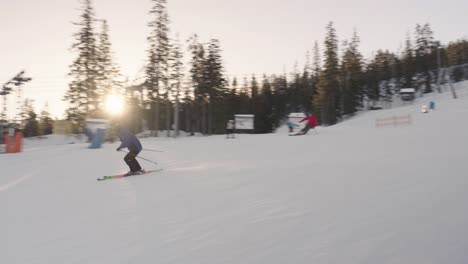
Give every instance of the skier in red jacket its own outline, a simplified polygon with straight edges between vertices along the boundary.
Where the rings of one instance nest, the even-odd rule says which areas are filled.
[[[299,122],[301,123],[305,121],[307,121],[306,126],[300,131],[295,135],[303,135],[307,133],[311,128],[314,129],[318,124],[316,117],[312,114],[311,114],[309,115],[308,115],[303,119]]]

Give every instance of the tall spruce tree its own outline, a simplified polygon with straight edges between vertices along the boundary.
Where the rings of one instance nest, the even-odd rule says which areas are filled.
[[[252,74],[251,84],[250,86],[251,90],[251,94],[252,98],[256,98],[259,94],[259,86],[256,78],[254,74]]]
[[[314,79],[310,70],[304,70],[304,71],[301,77],[300,84],[300,99],[301,107],[304,112],[311,112],[312,110],[312,102],[314,90]]]
[[[208,53],[204,65],[204,74],[203,78],[206,86],[208,98],[208,132],[210,135],[213,131],[224,130],[225,116],[218,108],[223,106],[222,101],[223,98],[226,93],[226,81],[223,74],[223,70],[221,52],[221,48],[218,39],[212,39],[208,45]],[[214,109],[216,109],[216,116],[214,116]]]
[[[320,74],[322,70],[322,63],[320,53],[319,45],[317,41],[315,41],[313,49],[313,50],[312,72],[310,77],[311,87],[312,90],[311,95],[307,100],[309,100],[308,104],[310,107],[310,111],[314,111],[315,108],[313,104],[314,99],[316,96],[318,92],[317,91],[318,83]]]
[[[266,75],[263,76],[261,94],[259,100],[259,112],[255,118],[258,119],[258,133],[269,133],[273,131],[276,126],[274,127],[275,120],[273,120],[273,97],[272,88],[271,84]]]
[[[325,45],[324,59],[324,68],[320,76],[317,88],[317,96],[314,97],[314,108],[322,124],[327,125],[334,125],[337,121],[337,112],[339,109],[339,98],[338,89],[339,85],[338,78],[339,74],[338,47],[338,39],[336,33],[336,31],[333,26],[333,22],[330,22],[326,27],[327,33],[324,45]]]
[[[237,77],[234,77],[232,83],[232,90],[234,90],[235,94],[239,94],[240,92],[238,86]]]
[[[30,117],[30,112],[35,112],[34,107],[34,100],[33,100],[29,98],[25,98],[21,106],[19,115],[21,126],[24,127],[28,118]]]
[[[310,51],[307,51],[306,53],[304,69],[303,72],[307,72],[309,76],[312,71],[311,58],[311,56]]]
[[[416,71],[420,74],[420,78],[419,83],[424,86],[424,93],[432,92],[432,88],[431,85],[432,81],[432,77],[429,71],[431,70],[430,59],[430,54],[433,49],[434,44],[433,33],[431,29],[429,24],[420,25],[418,23],[416,26],[416,44],[415,53]]]
[[[371,62],[367,66],[366,95],[372,106],[375,106],[380,100],[389,106],[393,99],[393,94],[396,92],[395,87],[397,87],[396,82],[395,66],[397,62],[396,56],[392,53],[388,51],[378,50]]]
[[[53,132],[53,120],[50,116],[49,110],[48,103],[46,103],[43,110],[42,109],[41,114],[39,118],[39,135],[45,135],[52,134]]]
[[[288,95],[288,85],[286,75],[280,76],[272,76],[272,80],[271,84],[274,96],[273,107],[273,120],[275,120],[275,127],[279,126],[289,112]]]
[[[72,51],[78,53],[76,58],[70,67],[70,75],[72,80],[69,84],[69,88],[65,95],[64,100],[68,101],[67,117],[79,127],[83,126],[87,116],[93,117],[96,113],[98,109],[98,99],[99,95],[97,90],[99,75],[99,65],[97,44],[94,26],[95,15],[91,0],[81,0],[82,8],[81,21],[73,24],[79,27],[79,31],[74,34],[75,42],[72,46]]]
[[[448,43],[446,50],[446,54],[447,58],[446,58],[448,66],[452,66],[464,64],[468,63],[468,40],[464,39],[460,39],[460,40],[453,41]],[[444,56],[442,56],[443,61],[444,60]]]
[[[168,96],[168,60],[170,48],[169,39],[169,19],[166,6],[167,2],[166,0],[152,0],[153,5],[150,11],[151,19],[148,25],[150,29],[150,34],[147,39],[149,43],[148,56],[146,68],[146,79],[145,84],[148,96],[150,100],[154,116],[153,120],[154,136],[157,136],[160,128],[160,110],[161,96]]]
[[[341,68],[342,76],[342,100],[343,114],[348,115],[353,115],[362,104],[363,94],[362,87],[363,89],[363,58],[358,48],[360,40],[355,30],[352,40],[348,44],[343,54],[342,65],[342,70]]]
[[[468,63],[468,40],[464,39],[459,40],[455,41],[449,43],[446,49],[441,49],[440,54],[442,65],[453,66],[460,65]],[[452,72],[452,76],[456,82],[468,79],[468,72],[465,67],[455,67]]]
[[[25,126],[23,131],[25,137],[34,137],[39,135],[39,123],[37,120],[37,115],[34,111],[30,111],[28,114],[28,118],[26,120]]]
[[[402,61],[403,61],[402,65],[404,74],[403,75],[403,85],[406,87],[411,88],[409,87],[414,87],[413,81],[413,77],[415,73],[415,69],[414,52],[410,36],[408,33],[407,38],[405,44],[405,48],[404,48]]]
[[[251,114],[255,115],[254,116],[254,133],[258,132],[258,129],[260,125],[259,120],[260,122],[259,115],[259,114],[261,110],[260,101],[261,103],[259,92],[259,85],[256,78],[254,74],[252,74],[252,76],[250,86],[251,94],[252,110]]]
[[[174,131],[175,129],[174,137],[179,136],[179,115],[180,101],[184,96],[189,96],[186,91],[184,92],[183,81],[184,74],[183,73],[183,55],[181,46],[180,41],[178,35],[177,35],[172,46],[171,55],[169,59],[170,65],[170,72],[171,90],[173,97],[175,107],[174,108]]]
[[[238,107],[238,96],[236,92],[237,84],[237,79],[235,76],[229,86],[229,89],[226,101],[227,106],[226,117],[227,120],[232,120],[237,111]]]
[[[239,112],[240,101],[239,99],[240,91],[238,85],[237,77],[234,77],[232,83],[230,87],[230,97],[229,95],[230,104],[229,102],[230,107],[229,111],[227,115],[228,120],[231,119],[233,119],[235,114]]]
[[[380,81],[379,86],[381,96],[384,103],[388,105],[392,102],[392,97],[394,93],[391,83],[392,73],[392,69],[393,55],[388,50],[386,51],[379,50],[376,55],[375,61],[377,65],[378,72],[377,75]]]
[[[313,70],[312,75],[313,73],[314,78],[318,79],[319,76],[321,71],[321,58],[320,54],[319,45],[317,41],[315,41],[313,51],[314,52],[313,59]]]
[[[205,48],[199,41],[198,36],[195,34],[188,39],[188,48],[190,56],[190,83],[193,88],[194,98],[194,103],[192,109],[190,112],[192,122],[192,126],[194,126],[194,130],[199,132],[206,133],[207,128],[206,127],[206,87],[203,76],[204,74]]]
[[[25,137],[31,137],[38,136],[39,134],[39,123],[37,119],[37,115],[34,109],[33,105],[34,101],[28,98],[26,98],[23,103],[21,110],[20,116],[24,134]]]
[[[104,116],[107,115],[103,112],[105,97],[109,94],[116,94],[121,95],[122,93],[123,83],[120,79],[121,77],[119,68],[114,62],[112,54],[112,47],[109,36],[109,28],[108,24],[106,20],[101,20],[102,24],[101,32],[99,34],[99,44],[97,48],[98,52],[98,79],[98,97],[99,109],[102,111],[98,111],[100,116]]]
[[[302,79],[297,69],[297,67],[294,67],[294,71],[291,75],[291,82],[289,86],[288,92],[289,96],[289,102],[290,106],[288,110],[292,112],[304,111],[303,105],[301,103],[303,98]]]
[[[250,92],[248,79],[244,77],[243,83],[240,89],[239,98],[239,104],[238,113],[241,114],[251,114],[252,112],[252,108],[251,97]]]
[[[367,101],[370,105],[367,106],[370,108],[375,107],[380,98],[380,90],[379,83],[380,85],[379,75],[378,77],[379,71],[377,65],[373,60],[364,67],[366,68],[365,73],[365,94]]]

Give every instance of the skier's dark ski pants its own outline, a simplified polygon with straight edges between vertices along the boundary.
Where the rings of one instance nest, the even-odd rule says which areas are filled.
[[[126,155],[125,154],[124,160],[129,167],[130,169],[130,171],[134,172],[138,171],[142,169],[140,165],[136,159],[136,157],[139,153],[138,149],[133,145],[132,145],[128,147],[129,151]]]

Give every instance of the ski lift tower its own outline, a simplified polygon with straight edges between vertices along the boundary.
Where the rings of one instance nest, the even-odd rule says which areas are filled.
[[[0,115],[0,123],[8,123],[7,120],[7,100],[7,96],[12,90],[12,88],[7,85],[9,84],[5,84],[2,88],[3,88],[0,92],[0,96],[1,94],[3,101],[2,99],[3,106],[2,111]]]
[[[21,111],[22,93],[22,86],[23,84],[32,80],[32,78],[28,77],[24,77],[24,71],[21,71],[20,73],[13,78],[12,82],[17,88],[17,110],[16,123],[19,123],[21,119]]]
[[[22,71],[6,83],[3,86],[1,92],[0,90],[0,94],[3,98],[3,108],[0,117],[0,122],[8,123],[7,116],[7,110],[8,100],[7,95],[9,95],[13,90],[12,85],[13,87],[13,85],[17,87],[17,109],[18,111],[17,116],[17,120],[14,121],[19,121],[19,117],[21,109],[22,91],[22,86],[23,84],[32,80],[32,78],[24,76],[25,71]]]

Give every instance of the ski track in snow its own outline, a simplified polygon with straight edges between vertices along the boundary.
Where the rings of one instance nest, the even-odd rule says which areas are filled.
[[[7,190],[11,188],[28,179],[36,174],[37,174],[37,172],[35,173],[30,173],[23,176],[15,180],[4,185],[1,185],[0,188],[0,192]]]

